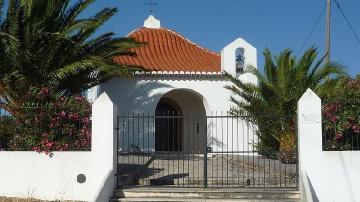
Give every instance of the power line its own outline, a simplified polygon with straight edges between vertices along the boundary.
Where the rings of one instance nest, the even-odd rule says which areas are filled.
[[[301,46],[302,47],[298,50],[297,55],[301,52],[311,37],[313,33],[318,25],[326,9],[326,3],[325,3],[320,13],[320,14],[316,20],[316,21],[311,30],[306,39]]]
[[[347,17],[346,16],[340,5],[337,1],[338,0],[334,0],[336,5],[344,19],[349,27],[352,33],[356,39],[359,44],[360,44],[360,39],[356,32],[354,28]]]

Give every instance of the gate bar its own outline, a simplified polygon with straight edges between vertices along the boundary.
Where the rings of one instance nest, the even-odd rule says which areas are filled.
[[[119,121],[120,117],[118,115],[117,117],[116,126],[115,131],[116,129],[116,136],[115,138],[117,147],[116,145],[116,170],[115,174],[116,180],[116,187],[120,186],[119,185],[118,178],[119,172],[118,174],[119,170],[118,168],[119,164],[119,158],[118,154],[119,150],[118,152],[119,147],[119,143],[118,139],[120,131],[119,130]]]
[[[204,122],[205,125],[204,130],[204,134],[205,136],[204,141],[205,139],[204,144],[205,148],[204,149],[204,161],[203,159],[204,165],[204,178],[203,182],[204,180],[203,186],[204,184],[204,189],[206,189],[208,185],[207,178],[208,177],[207,174],[207,148],[208,150],[207,143],[207,118]]]

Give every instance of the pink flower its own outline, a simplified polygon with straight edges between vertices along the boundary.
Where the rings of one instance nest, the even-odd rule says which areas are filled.
[[[340,140],[341,139],[343,135],[341,133],[337,133],[335,136],[336,141],[337,140]]]
[[[70,128],[69,133],[69,135],[74,135],[76,132],[74,128]]]
[[[46,96],[49,95],[49,88],[45,87],[43,88],[42,88],[40,92],[41,94]]]
[[[77,101],[83,101],[84,99],[84,97],[80,96],[76,96],[75,99]]]
[[[54,142],[48,142],[44,145],[49,148],[53,146],[54,144]]]
[[[331,121],[335,122],[339,119],[338,118],[337,116],[333,116],[329,119],[331,119]]]
[[[80,116],[76,113],[72,112],[70,112],[68,116],[70,120],[74,121],[78,121],[79,117]]]
[[[90,122],[90,119],[88,118],[84,118],[83,120],[82,118],[82,123],[86,124]]]
[[[40,147],[36,146],[32,147],[32,150],[40,153]]]
[[[63,110],[60,114],[60,115],[62,118],[66,117],[66,114]]]

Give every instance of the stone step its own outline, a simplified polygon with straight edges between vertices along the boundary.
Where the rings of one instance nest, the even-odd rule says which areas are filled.
[[[207,202],[208,201],[217,201],[225,199],[229,201],[252,201],[256,200],[267,201],[300,201],[300,192],[296,190],[292,189],[255,188],[231,189],[214,189],[192,188],[162,188],[142,187],[138,187],[139,188],[119,189],[114,191],[114,195],[111,201],[181,201],[204,201],[205,198]]]
[[[183,199],[163,198],[119,198],[117,199],[110,199],[110,202],[127,202],[131,201],[142,202],[157,202],[162,201],[181,202],[220,202],[218,201],[225,202],[300,202],[300,199],[277,199],[273,200],[261,199]]]

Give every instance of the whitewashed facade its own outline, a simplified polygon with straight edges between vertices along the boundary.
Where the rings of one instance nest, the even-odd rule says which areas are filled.
[[[245,135],[244,132],[253,129],[244,122],[239,120],[241,123],[228,123],[227,128],[232,131],[236,130],[231,142],[226,137],[218,137],[220,128],[212,129],[210,126],[215,124],[211,118],[206,118],[213,115],[226,115],[231,108],[231,104],[229,100],[231,92],[223,87],[231,84],[223,75],[223,70],[239,78],[243,81],[253,83],[257,83],[256,77],[248,73],[242,73],[236,72],[236,63],[237,53],[239,49],[244,57],[243,67],[250,65],[257,68],[257,50],[242,38],[238,38],[224,47],[220,54],[218,54],[221,66],[216,72],[202,71],[192,70],[192,66],[184,68],[190,71],[185,71],[174,69],[173,71],[161,70],[156,70],[145,72],[137,72],[133,79],[115,78],[92,89],[89,95],[89,99],[94,99],[105,91],[117,105],[119,115],[127,115],[135,113],[154,115],[159,102],[163,98],[167,98],[172,100],[178,104],[183,116],[191,116],[189,115],[203,116],[207,126],[206,130],[201,130],[197,135],[201,136],[198,141],[201,146],[206,132],[208,144],[212,141],[217,142],[221,145],[222,149],[237,150],[249,150],[248,142],[253,142],[252,135]],[[140,146],[143,151],[149,146],[151,150],[155,150],[155,128],[153,125],[149,127],[150,140],[140,143],[142,137],[131,140],[124,138],[123,141],[130,141],[129,145],[135,145]],[[144,23],[144,28],[160,29],[160,21],[156,20],[152,15]],[[187,148],[186,144],[187,140],[183,139],[183,150]],[[182,124],[183,132],[186,133],[186,124]],[[212,145],[213,149],[216,151],[216,145]],[[189,39],[184,39],[191,43]]]

